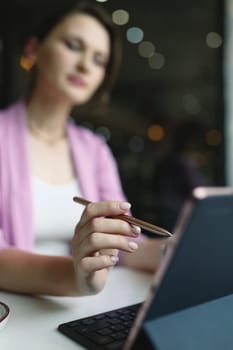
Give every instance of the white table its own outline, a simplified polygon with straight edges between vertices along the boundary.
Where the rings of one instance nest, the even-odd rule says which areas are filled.
[[[0,349],[7,350],[70,350],[85,349],[58,332],[57,329],[58,324],[127,305],[143,301],[146,297],[150,283],[151,275],[130,270],[123,267],[115,267],[111,272],[106,286],[102,292],[94,296],[83,297],[79,298],[71,297],[31,297],[7,293],[0,292],[0,301],[4,302],[10,306],[10,317],[7,324],[0,332]]]

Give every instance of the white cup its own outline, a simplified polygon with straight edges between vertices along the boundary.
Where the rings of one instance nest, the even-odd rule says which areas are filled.
[[[10,312],[9,306],[2,302],[0,302],[0,330],[2,330],[6,324],[8,320]]]

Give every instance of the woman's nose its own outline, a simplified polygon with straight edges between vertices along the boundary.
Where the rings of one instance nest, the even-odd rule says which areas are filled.
[[[85,72],[89,71],[91,66],[91,62],[90,57],[86,54],[84,54],[80,57],[79,58],[77,64],[77,69],[81,70]]]

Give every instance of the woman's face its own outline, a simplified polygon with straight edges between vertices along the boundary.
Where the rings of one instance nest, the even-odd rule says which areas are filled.
[[[106,68],[110,54],[110,39],[107,30],[94,17],[84,14],[76,14],[68,16],[57,25],[53,29],[42,43],[38,45],[35,51],[35,59],[37,70],[37,79],[36,84],[37,90],[42,91],[51,96],[64,99],[70,103],[75,104],[81,104],[87,102],[93,95],[104,80]]]

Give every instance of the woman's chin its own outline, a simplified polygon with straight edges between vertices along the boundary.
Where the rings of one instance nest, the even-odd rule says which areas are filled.
[[[68,100],[71,105],[82,105],[88,102],[91,98],[91,96],[82,96],[81,94],[79,95],[76,94],[74,97],[74,95],[70,96],[67,96]]]

